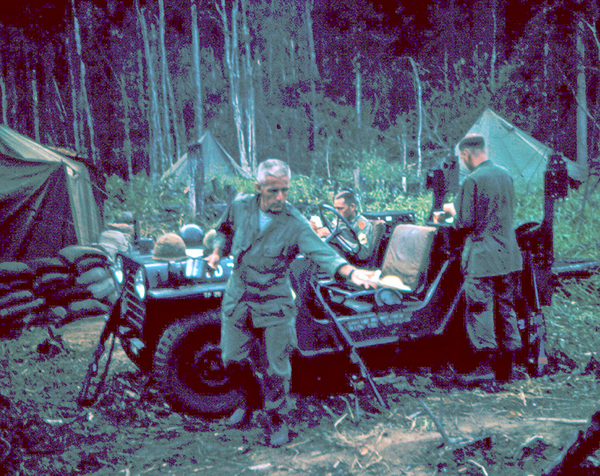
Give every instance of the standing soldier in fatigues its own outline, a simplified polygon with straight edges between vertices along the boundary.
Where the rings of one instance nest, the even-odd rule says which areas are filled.
[[[479,135],[469,135],[459,143],[460,156],[470,173],[466,178],[453,204],[446,204],[443,211],[455,216],[452,226],[467,233],[462,256],[462,267],[465,274],[465,294],[467,302],[466,329],[478,360],[482,365],[470,375],[464,377],[464,381],[475,383],[495,377],[501,381],[509,380],[512,374],[515,351],[522,346],[514,306],[514,297],[518,274],[522,269],[522,259],[513,226],[514,190],[512,178],[504,168],[497,166],[486,156],[484,137]]]
[[[359,286],[372,287],[369,279],[373,272],[356,269],[320,239],[312,230],[307,220],[286,201],[291,175],[288,165],[278,159],[269,159],[259,165],[256,181],[257,194],[237,197],[218,224],[213,252],[206,258],[208,265],[215,269],[222,255],[232,254],[234,258],[234,268],[227,284],[222,304],[221,352],[224,364],[232,370],[233,383],[243,387],[249,373],[253,374],[260,386],[267,416],[269,443],[273,446],[280,446],[289,440],[289,431],[285,421],[291,375],[290,352],[296,343],[295,328],[296,311],[289,275],[290,264],[300,253],[313,261],[332,276],[339,275]],[[250,416],[250,408],[244,407],[236,410],[228,421],[232,425],[247,422]]]
[[[361,261],[370,258],[373,252],[374,241],[373,238],[373,224],[358,212],[358,202],[355,194],[350,191],[344,191],[337,194],[334,198],[334,207],[343,217],[347,219],[356,235],[360,245],[357,257]],[[311,226],[320,237],[325,237],[329,236],[330,232],[326,227],[317,228],[315,224],[311,222]],[[350,236],[345,236],[346,240],[351,247],[358,248],[356,244],[351,242]],[[343,223],[339,225],[343,229],[347,227]]]

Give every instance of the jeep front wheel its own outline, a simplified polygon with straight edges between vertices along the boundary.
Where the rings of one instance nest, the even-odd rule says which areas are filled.
[[[201,315],[171,324],[159,339],[153,362],[154,376],[166,400],[176,409],[190,413],[211,414],[223,414],[232,411],[243,403],[243,393],[238,389],[232,387],[228,374],[222,365],[220,345],[220,319],[217,311],[209,311]]]

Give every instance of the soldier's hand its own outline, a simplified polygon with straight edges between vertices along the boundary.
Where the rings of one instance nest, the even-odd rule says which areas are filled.
[[[205,258],[204,259],[207,263],[209,267],[216,270],[220,261],[220,256],[217,252],[213,252]]]
[[[367,270],[361,269],[355,269],[352,273],[350,277],[351,282],[357,286],[361,286],[367,289],[370,288],[377,288],[376,284],[373,282],[375,279],[374,275],[376,271]]]

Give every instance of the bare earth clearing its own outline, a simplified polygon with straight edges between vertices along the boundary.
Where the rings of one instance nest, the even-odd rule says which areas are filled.
[[[174,413],[161,399],[147,378],[139,375],[117,344],[106,388],[95,407],[80,409],[75,402],[105,320],[101,317],[78,321],[54,331],[58,339],[51,338],[46,328],[27,330],[18,338],[0,340],[0,461],[0,474],[41,475],[65,474],[130,475],[152,474],[269,475],[298,474],[325,475],[367,474],[386,475],[540,475],[577,431],[586,429],[591,415],[600,409],[600,400],[596,372],[586,375],[579,369],[571,371],[564,365],[558,365],[559,372],[537,379],[524,378],[501,388],[467,390],[435,386],[427,372],[402,376],[391,374],[378,380],[391,408],[381,413],[363,403],[364,413],[357,419],[355,398],[353,393],[320,396],[298,396],[292,442],[279,449],[266,447],[261,429],[227,430],[222,419],[204,419]],[[470,445],[448,447],[420,400],[438,417],[450,439],[476,440]],[[599,474],[598,452],[586,461],[586,469],[577,474]]]

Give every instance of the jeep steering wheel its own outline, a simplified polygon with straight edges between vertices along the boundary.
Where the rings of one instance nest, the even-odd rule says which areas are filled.
[[[330,234],[325,240],[326,244],[332,242],[339,246],[345,252],[352,256],[358,256],[361,249],[361,245],[359,241],[356,233],[346,218],[342,215],[332,206],[325,204],[321,204],[319,207],[319,213],[323,223],[330,233]],[[341,227],[341,222],[345,225],[349,231],[351,240],[358,246],[354,249],[345,238],[341,237],[343,229]],[[337,218],[337,223],[335,227],[326,216],[324,211],[331,211]]]

